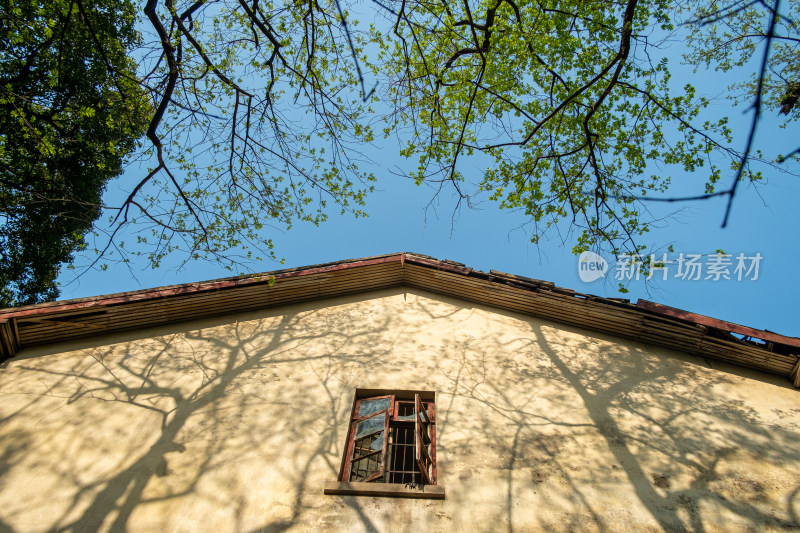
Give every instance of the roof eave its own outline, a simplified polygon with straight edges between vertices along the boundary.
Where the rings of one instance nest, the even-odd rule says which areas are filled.
[[[624,299],[601,297],[555,286],[550,282],[495,271],[485,272],[474,270],[459,263],[407,252],[403,252],[213,280],[0,310],[0,360],[8,359],[27,346],[57,342],[128,329],[137,329],[168,323],[354,293],[401,285],[407,285],[489,305],[640,340],[785,376],[800,388],[800,339],[719,320],[640,299],[635,305]]]

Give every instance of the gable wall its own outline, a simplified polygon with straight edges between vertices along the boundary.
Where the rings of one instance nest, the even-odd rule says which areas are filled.
[[[438,530],[442,531],[680,529],[719,531],[800,527],[800,408],[796,392],[782,379],[620,339],[458,301],[413,289],[391,289],[378,292],[169,327],[22,351],[0,374],[0,530],[22,531],[75,530],[177,531]],[[437,455],[440,484],[446,488],[446,501],[322,495],[323,484],[337,477],[354,391],[356,387],[436,390],[437,394]]]

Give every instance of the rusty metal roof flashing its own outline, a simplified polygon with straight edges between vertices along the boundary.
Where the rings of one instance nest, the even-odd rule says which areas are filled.
[[[590,329],[622,336],[784,376],[800,389],[800,339],[735,324],[644,300],[633,303],[626,299],[601,297],[556,286],[551,282],[496,271],[482,272],[453,261],[405,252],[213,280],[0,310],[0,361],[8,359],[25,347],[226,314],[399,286],[407,286]]]

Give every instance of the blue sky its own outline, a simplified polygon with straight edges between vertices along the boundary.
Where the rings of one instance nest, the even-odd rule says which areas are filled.
[[[740,187],[728,227],[721,229],[726,198],[676,205],[650,205],[659,214],[675,213],[664,226],[651,232],[648,242],[675,247],[668,259],[677,259],[678,254],[712,254],[719,248],[733,256],[761,254],[758,279],[691,281],[674,277],[678,266],[669,265],[669,280],[631,281],[627,295],[618,293],[614,259],[606,254],[611,269],[606,278],[585,284],[578,277],[578,258],[571,254],[572,240],[563,241],[555,235],[532,246],[527,229],[516,229],[526,220],[517,213],[499,210],[496,204],[485,200],[473,209],[462,209],[454,213],[454,199],[445,193],[430,207],[433,190],[396,175],[397,169],[410,168],[414,163],[398,157],[396,145],[385,141],[370,152],[379,189],[367,200],[368,219],[334,215],[320,227],[298,224],[289,231],[272,234],[278,255],[286,260],[284,266],[274,262],[254,263],[244,272],[231,272],[214,263],[194,262],[180,268],[167,260],[160,269],[152,270],[142,261],[128,267],[113,263],[105,272],[91,271],[76,280],[69,270],[61,276],[61,299],[81,297],[217,278],[247,272],[258,272],[407,250],[443,259],[451,259],[481,270],[496,270],[552,281],[557,285],[601,296],[645,299],[761,329],[800,337],[797,307],[800,300],[800,253],[797,249],[799,239],[800,179],[774,171],[767,171],[764,185]],[[797,124],[781,130],[775,117],[767,116],[759,126],[757,145],[772,156],[800,142],[800,128]],[[676,88],[690,82],[709,95],[719,95],[735,77],[704,72],[694,73],[675,64],[672,68]],[[713,103],[710,114],[730,114],[739,147],[744,145],[750,116],[724,99]],[[118,198],[140,179],[143,169],[132,165],[121,177],[109,184],[106,194]],[[697,191],[698,176],[673,175],[676,191]],[[724,184],[730,183],[732,175],[722,179]],[[92,257],[79,257],[79,263]]]

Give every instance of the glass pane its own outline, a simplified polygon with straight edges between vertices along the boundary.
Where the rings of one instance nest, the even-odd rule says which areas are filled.
[[[383,431],[371,434],[361,439],[357,439],[354,444],[354,448],[353,459],[355,460],[368,455],[373,455],[375,451],[379,451],[382,449],[383,439]],[[374,444],[378,441],[377,445]]]
[[[389,408],[391,401],[390,396],[385,398],[366,399],[361,401],[359,409],[358,417],[363,417]]]
[[[376,454],[362,459],[357,459],[352,462],[351,478],[349,479],[352,481],[363,479],[375,473],[379,472],[380,468],[380,455]]]
[[[365,436],[384,429],[385,421],[385,416],[374,416],[358,423],[356,430],[356,434],[355,438],[359,439]]]
[[[350,481],[356,481],[363,480],[381,471],[381,465],[383,454],[380,453],[384,442],[384,431],[380,431],[355,441],[351,470]]]
[[[414,402],[397,402],[397,414],[396,419],[399,421],[413,421],[415,417],[414,412]]]

